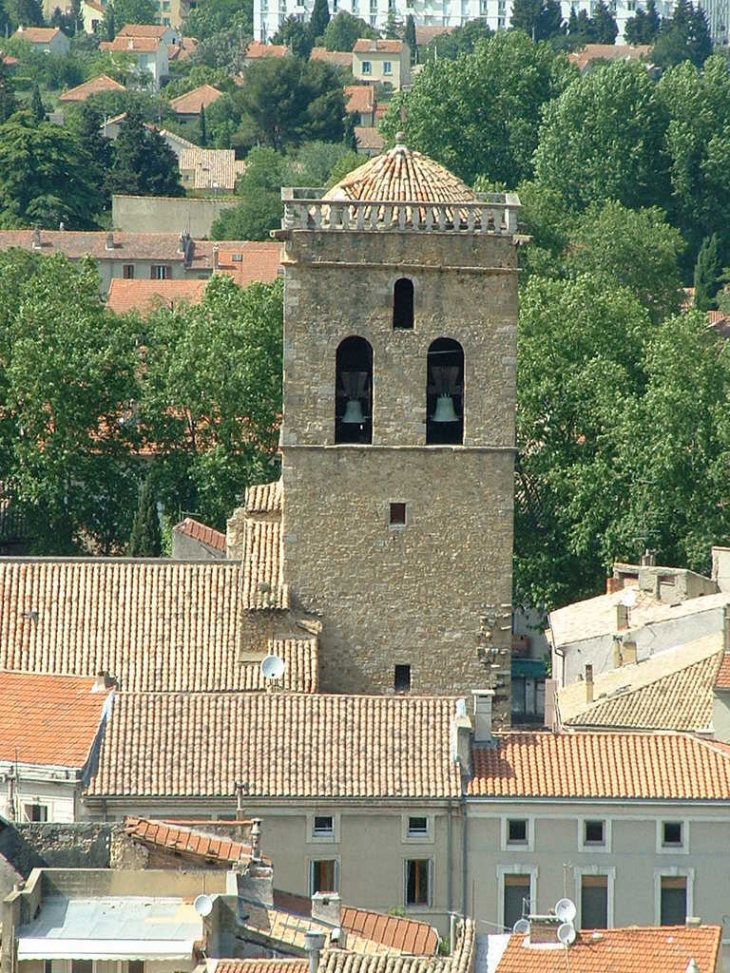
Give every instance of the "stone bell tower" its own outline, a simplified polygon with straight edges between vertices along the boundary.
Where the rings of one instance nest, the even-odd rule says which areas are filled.
[[[478,197],[443,167],[401,144],[363,165],[326,194],[311,190],[286,190],[283,228],[285,279],[282,553],[285,577],[295,605],[321,616],[320,683],[324,691],[370,693],[468,694],[474,688],[495,688],[495,722],[509,722],[517,294],[516,223],[519,201],[513,194]]]

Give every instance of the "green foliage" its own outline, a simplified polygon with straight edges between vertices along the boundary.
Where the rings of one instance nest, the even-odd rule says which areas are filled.
[[[314,35],[310,24],[306,24],[294,14],[283,21],[277,32],[272,39],[273,43],[288,46],[295,57],[305,59],[309,58],[314,42]]]
[[[0,59],[0,124],[5,123],[17,109],[18,105],[15,95],[13,81],[1,57]]]
[[[114,144],[112,164],[107,173],[106,188],[108,192],[137,195],[181,196],[184,192],[179,180],[179,171],[175,154],[157,132],[146,127],[139,112],[132,108],[121,125],[119,134]]]
[[[325,48],[330,51],[352,52],[356,41],[360,38],[367,38],[374,39],[378,37],[378,32],[372,28],[361,19],[341,9],[329,22],[322,36],[322,41]]]
[[[415,23],[414,18],[412,14],[408,14],[406,18],[403,35],[404,42],[408,44],[411,54],[411,63],[417,62],[418,58],[418,50]]]
[[[400,109],[405,102],[407,109],[405,128],[408,144],[434,158],[470,184],[478,174],[513,187],[520,181],[532,175],[532,158],[536,148],[539,122],[544,105],[561,92],[575,72],[562,56],[556,56],[547,43],[534,44],[521,31],[509,31],[478,42],[473,52],[453,61],[428,63],[414,81],[411,94],[394,96],[381,128],[390,139],[402,127]]]
[[[61,221],[70,229],[92,228],[104,203],[99,188],[101,177],[96,161],[87,155],[82,145],[71,132],[49,122],[36,123],[30,113],[18,111],[0,127],[0,227],[9,228],[36,224],[56,228]]]
[[[231,91],[234,86],[228,74],[223,70],[210,67],[204,64],[194,62],[192,58],[181,63],[189,65],[185,74],[172,80],[163,88],[162,96],[168,101],[180,96],[204,84],[210,84],[222,91]]]
[[[154,0],[109,0],[113,13],[114,27],[117,32],[126,24],[156,24],[159,9]]]
[[[718,241],[717,234],[713,234],[704,240],[698,254],[694,272],[694,307],[701,311],[707,311],[715,306],[715,297],[720,285],[722,274],[722,269],[718,249]]]
[[[255,284],[242,291],[228,277],[216,276],[208,283],[202,304],[157,312],[147,323],[147,372],[141,412],[144,431],[158,446],[159,461],[154,475],[158,493],[168,509],[186,508],[215,526],[222,527],[248,485],[275,477],[278,420],[281,408],[282,282],[269,285]]]
[[[452,60],[466,53],[472,53],[478,41],[491,37],[493,33],[483,20],[476,19],[468,21],[463,25],[448,33],[441,34],[430,41],[426,47],[422,58],[424,62],[432,60]]]
[[[604,0],[599,0],[594,11],[593,21],[595,26],[595,35],[596,43],[605,44],[614,44],[618,33],[618,27],[615,18],[614,18]]]
[[[204,38],[190,58],[190,63],[195,66],[204,66],[231,75],[240,74],[244,69],[246,49],[248,45],[248,38],[242,38],[240,30],[230,28],[219,31]]]
[[[211,240],[270,240],[269,231],[280,227],[283,210],[283,206],[279,192],[266,191],[255,195],[247,195],[241,203],[236,206],[223,210],[213,222],[210,233]]]
[[[563,32],[561,8],[558,0],[514,0],[510,23],[512,28],[524,31],[533,41],[547,40],[555,35]]]
[[[712,42],[705,14],[699,5],[695,8],[689,0],[678,0],[672,18],[664,23],[655,42],[652,54],[653,61],[663,69],[687,60],[691,61],[696,67],[701,67],[712,54]]]
[[[197,37],[201,42],[223,31],[232,31],[236,33],[241,44],[253,36],[253,0],[201,0],[187,15],[184,26],[184,35]]]
[[[669,194],[667,165],[663,144],[668,120],[655,85],[642,65],[618,61],[575,80],[560,97],[546,106],[535,158],[535,170],[538,181],[559,193],[570,209],[577,210],[612,199],[631,207],[667,205]]]
[[[12,29],[17,29],[18,26],[43,26],[44,24],[42,5],[40,0],[4,0],[4,7]]]
[[[313,43],[323,35],[330,21],[330,16],[328,0],[315,0],[309,23],[309,32]]]
[[[134,519],[127,554],[131,557],[159,558],[162,554],[162,538],[158,513],[150,479],[148,478],[144,483],[140,494],[139,503]]]
[[[38,85],[34,82],[29,109],[32,116],[35,122],[41,122],[45,120],[46,114],[46,110],[44,106]]]
[[[242,90],[243,123],[242,140],[249,145],[260,144],[282,149],[310,140],[339,141],[344,135],[344,99],[340,75],[329,65],[322,62],[305,62],[293,57],[281,58],[266,58],[246,68],[246,83]]]
[[[656,8],[656,0],[648,0],[645,10],[639,8],[634,17],[627,21],[624,28],[624,36],[627,43],[634,45],[643,45],[652,44],[658,35],[661,27],[661,21]]]

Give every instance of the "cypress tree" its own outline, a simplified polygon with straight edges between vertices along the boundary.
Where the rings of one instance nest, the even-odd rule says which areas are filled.
[[[416,31],[414,18],[412,14],[408,14],[406,20],[403,39],[409,46],[411,54],[411,62],[416,64],[418,57]]]
[[[716,233],[704,239],[699,251],[694,273],[694,307],[699,310],[706,311],[712,309],[715,305],[714,299],[719,287],[722,270],[718,249],[718,239]]]
[[[205,110],[204,105],[201,105],[200,118],[200,143],[204,148],[207,144],[207,126],[206,121]]]
[[[160,557],[162,553],[162,540],[157,509],[149,479],[144,484],[140,496],[138,508],[134,520],[127,554],[132,557]]]
[[[330,20],[330,16],[328,0],[315,0],[314,6],[310,20],[309,26],[313,43],[322,35]]]
[[[41,122],[45,120],[46,115],[46,111],[43,103],[38,84],[34,83],[31,96],[30,109],[32,115],[36,122]]]

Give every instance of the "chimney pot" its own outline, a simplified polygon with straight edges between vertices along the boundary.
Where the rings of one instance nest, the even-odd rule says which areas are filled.
[[[617,604],[616,608],[617,616],[617,629],[620,631],[629,628],[629,606],[622,604]]]
[[[114,250],[115,248],[114,236],[112,230],[106,234],[105,249],[108,250]]]
[[[472,691],[474,702],[474,743],[490,744],[494,742],[492,731],[492,715],[494,690],[480,689]]]
[[[40,249],[42,245],[41,236],[41,231],[39,227],[35,227],[32,234],[32,245],[31,243],[33,249]]]
[[[593,702],[594,694],[593,671],[593,667],[590,663],[585,666],[586,702],[590,703]]]
[[[306,933],[304,938],[305,942],[304,947],[309,959],[309,973],[317,973],[319,962],[320,954],[325,942],[325,936],[322,932],[310,931]]]
[[[321,922],[336,928],[340,926],[341,918],[341,900],[339,894],[331,892],[317,892],[312,896],[311,903],[311,916],[314,921]]]

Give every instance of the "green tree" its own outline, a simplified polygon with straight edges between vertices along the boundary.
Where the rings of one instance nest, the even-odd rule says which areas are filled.
[[[103,206],[103,198],[98,186],[88,177],[97,171],[95,161],[87,156],[81,145],[72,133],[50,122],[36,123],[31,113],[18,111],[0,127],[0,226],[7,228],[39,224],[43,226],[57,228],[60,222],[73,229],[94,228],[96,219]]]
[[[615,18],[614,18],[604,0],[599,0],[595,8],[593,18],[595,26],[597,43],[613,45],[618,34],[618,27]]]
[[[277,32],[272,39],[272,43],[287,45],[294,56],[304,59],[308,59],[314,42],[313,34],[310,25],[305,25],[296,15],[292,15],[283,21]]]
[[[715,298],[721,282],[722,274],[722,268],[720,260],[717,234],[713,234],[705,238],[699,251],[694,272],[694,307],[701,311],[707,311],[715,307]]]
[[[201,104],[199,127],[199,144],[204,147],[208,145],[207,126],[205,106]]]
[[[14,29],[20,26],[42,26],[44,23],[42,5],[40,0],[4,0],[4,4],[5,10],[11,25]]]
[[[34,83],[30,103],[30,113],[36,122],[41,122],[45,120],[46,116],[46,110],[41,97],[40,90],[37,83]]]
[[[296,145],[309,140],[339,141],[343,138],[345,111],[341,79],[338,72],[329,65],[322,62],[306,62],[291,57],[282,59],[266,58],[246,69],[246,83],[241,92],[241,101],[243,109],[243,136],[249,145],[262,144],[278,149]]]
[[[222,31],[235,31],[242,45],[244,39],[253,37],[253,0],[202,0],[191,10],[185,21],[184,30],[186,35],[193,36],[201,40],[205,40]]]
[[[113,8],[114,25],[117,32],[126,24],[152,24],[156,23],[159,8],[154,0],[111,0],[110,4]]]
[[[399,25],[396,16],[395,11],[391,9],[388,12],[385,26],[383,29],[384,38],[388,39],[399,39],[400,35]]]
[[[113,148],[112,141],[101,134],[105,115],[97,109],[92,100],[79,105],[73,112],[67,112],[66,125],[78,141],[83,157],[93,160],[93,166],[88,172],[88,178],[101,189],[103,196],[103,205],[106,210],[110,207],[111,199],[105,187],[105,174],[111,165]]]
[[[658,35],[662,25],[656,7],[656,0],[648,0],[645,11],[639,8],[635,16],[627,21],[623,31],[627,43],[637,45],[652,44]]]
[[[341,9],[328,23],[322,37],[323,44],[327,50],[349,52],[353,50],[356,41],[360,38],[367,38],[374,39],[378,37],[378,33],[361,19]]]
[[[18,108],[18,104],[15,96],[13,83],[8,70],[2,58],[0,56],[0,124],[5,123]]]
[[[308,27],[313,44],[322,36],[330,21],[330,14],[328,0],[315,0]]]
[[[158,133],[146,127],[138,110],[130,109],[122,125],[113,148],[113,161],[107,175],[106,187],[109,192],[142,195],[180,196],[185,192],[180,184],[177,157]]]
[[[226,29],[208,36],[201,41],[189,60],[195,66],[203,66],[223,72],[227,75],[241,74],[245,65],[245,53],[248,46],[248,38],[242,39],[240,30],[232,29]]]
[[[414,18],[412,14],[408,14],[406,18],[403,37],[404,42],[408,44],[411,55],[411,63],[416,63],[418,60],[418,53],[417,38]]]
[[[254,195],[247,195],[240,204],[222,211],[212,224],[210,234],[212,240],[270,240],[270,230],[280,227],[283,210],[283,206],[279,192],[264,192]]]
[[[465,53],[472,53],[478,41],[491,37],[493,32],[483,20],[477,19],[470,21],[448,33],[441,34],[430,41],[424,52],[423,61],[436,60],[452,60]]]
[[[160,461],[155,472],[155,482],[167,508],[195,509],[205,521],[222,528],[247,485],[275,476],[279,416],[281,409],[282,288],[280,280],[271,285],[254,284],[242,291],[229,277],[218,275],[209,282],[201,304],[156,312],[147,323],[148,367],[141,414],[145,433],[159,446]]]
[[[539,183],[560,193],[570,209],[579,210],[589,205],[614,199],[631,208],[654,205],[666,206],[669,198],[668,174],[664,146],[667,118],[653,82],[642,65],[618,61],[575,80],[559,98],[546,106],[535,158],[535,171]]]
[[[113,4],[109,3],[105,8],[104,16],[101,29],[104,40],[109,41],[114,41],[118,27],[117,28],[116,18]]]
[[[533,41],[546,40],[553,36],[562,32],[562,18],[560,4],[555,0],[514,0],[512,14],[510,22],[512,28],[524,31]]]
[[[712,53],[712,43],[708,24],[704,12],[698,5],[696,9],[689,0],[678,0],[671,19],[665,22],[655,42],[652,54],[653,61],[663,69],[689,59],[697,68],[702,66]]]
[[[139,499],[139,504],[134,519],[127,552],[128,556],[142,558],[158,558],[162,556],[162,538],[158,513],[150,479],[148,477],[143,484]]]
[[[428,62],[414,80],[412,91],[406,95],[395,95],[382,126],[383,132],[391,139],[401,127],[401,105],[407,106],[405,130],[409,146],[428,154],[471,184],[478,174],[511,187],[532,175],[532,163],[543,106],[561,92],[576,72],[563,57],[557,57],[547,43],[533,44],[522,31],[507,31],[478,42],[473,52],[453,61]]]

